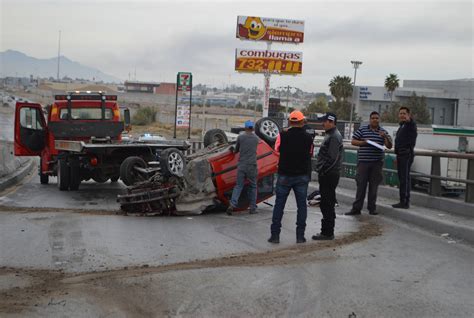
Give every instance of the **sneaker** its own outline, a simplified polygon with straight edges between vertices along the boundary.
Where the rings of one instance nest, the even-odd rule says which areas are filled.
[[[255,209],[250,209],[249,212],[249,214],[256,214],[259,212]]]
[[[400,202],[396,204],[393,204],[392,207],[395,208],[407,209],[409,208],[409,204],[408,203],[404,203]]]
[[[233,205],[229,205],[229,206],[226,211],[227,215],[232,215],[232,214],[234,210],[235,209],[231,206]]]
[[[281,243],[280,242],[279,235],[275,234],[272,234],[270,238],[269,237],[268,242],[275,244]]]
[[[379,213],[377,211],[373,210],[368,212],[370,213],[368,214],[373,215],[378,215]]]
[[[312,238],[314,240],[332,240],[334,239],[334,235],[326,236],[328,235],[319,234],[315,234],[317,235],[313,235]]]
[[[348,215],[352,216],[356,215],[360,215],[361,213],[362,212],[358,211],[351,210],[351,211],[344,213],[344,215]]]
[[[297,238],[296,243],[305,243],[306,241],[307,240],[303,237],[301,238]]]

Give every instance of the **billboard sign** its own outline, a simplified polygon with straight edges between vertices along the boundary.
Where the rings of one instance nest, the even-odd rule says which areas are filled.
[[[177,87],[178,91],[189,91],[191,90],[192,82],[192,74],[187,72],[179,72],[177,76]]]
[[[241,49],[236,49],[235,66],[235,70],[241,72],[260,73],[283,74],[296,75],[302,73],[302,52],[271,51],[265,50]]]
[[[237,28],[236,37],[243,40],[266,41],[275,42],[292,43],[296,44],[303,43],[304,37],[304,20],[296,20],[273,18],[242,16],[237,16]]]

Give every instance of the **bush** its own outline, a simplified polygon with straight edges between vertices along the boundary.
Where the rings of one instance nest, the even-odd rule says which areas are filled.
[[[156,121],[156,117],[157,111],[154,107],[144,107],[137,110],[137,111],[132,118],[131,123],[132,121],[132,125],[139,125],[137,126],[143,125],[147,125]]]

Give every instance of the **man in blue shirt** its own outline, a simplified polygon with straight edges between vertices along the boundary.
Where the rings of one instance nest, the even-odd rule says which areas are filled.
[[[356,178],[357,188],[356,197],[350,212],[345,213],[345,215],[360,215],[363,205],[368,183],[369,187],[367,202],[367,207],[370,215],[376,215],[376,202],[378,186],[384,178],[382,172],[384,160],[384,153],[383,146],[392,149],[392,139],[385,129],[379,125],[380,116],[378,112],[374,111],[370,114],[370,124],[361,126],[353,135],[351,145],[359,146]]]

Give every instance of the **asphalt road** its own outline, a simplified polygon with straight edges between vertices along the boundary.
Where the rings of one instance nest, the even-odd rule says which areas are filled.
[[[472,297],[474,248],[444,237],[435,236],[401,223],[395,223],[379,216],[356,218],[340,215],[350,207],[339,206],[335,241],[295,244],[295,211],[294,198],[289,199],[284,221],[281,245],[267,244],[272,208],[260,204],[260,213],[256,215],[242,214],[231,216],[220,213],[188,217],[131,217],[115,215],[117,208],[114,197],[123,189],[121,183],[100,185],[92,183],[83,184],[79,192],[59,192],[54,177],[48,186],[41,186],[37,176],[32,176],[23,184],[0,195],[0,317],[151,317],[155,316],[246,317],[266,316],[305,317],[372,317],[471,317],[474,310],[474,301]],[[309,208],[307,238],[318,231],[320,217],[319,208]]]

